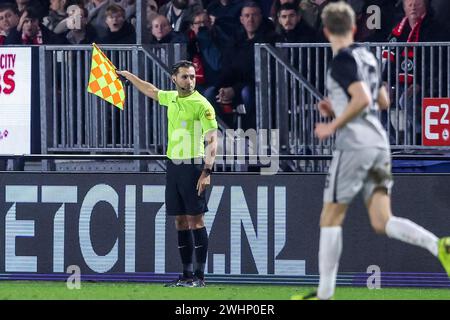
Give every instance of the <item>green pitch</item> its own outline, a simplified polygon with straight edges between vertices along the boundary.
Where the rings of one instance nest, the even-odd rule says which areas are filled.
[[[8,281],[0,281],[0,300],[16,300],[24,299],[29,300],[60,299],[85,299],[108,300],[119,299],[150,300],[271,300],[289,300],[292,294],[306,294],[313,288],[307,287],[268,285],[219,285],[211,284],[204,288],[165,288],[162,284],[132,283],[100,283],[82,282],[80,289],[68,289],[65,282]],[[370,290],[366,288],[344,287],[338,287],[335,297],[336,300],[423,300],[427,299],[436,300],[450,300],[450,292],[449,288],[441,289],[399,289],[383,288],[376,290]]]

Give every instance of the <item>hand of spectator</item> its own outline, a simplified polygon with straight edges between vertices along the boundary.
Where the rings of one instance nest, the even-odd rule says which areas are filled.
[[[211,25],[214,25],[216,18],[216,16],[210,15],[209,16],[211,21]]]
[[[234,97],[235,97],[235,93],[233,88],[232,87],[228,87],[226,88],[220,88],[219,90],[219,94],[216,96],[217,102],[224,104],[231,104]]]
[[[20,18],[19,22],[17,26],[17,31],[21,32],[22,30],[25,19],[28,17],[28,12],[25,10],[22,14]]]
[[[318,109],[322,117],[334,117],[334,111],[333,111],[331,102],[328,98],[324,98],[326,99],[320,101],[317,106]]]

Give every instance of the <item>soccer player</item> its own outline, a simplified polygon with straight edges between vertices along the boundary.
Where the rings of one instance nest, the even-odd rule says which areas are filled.
[[[354,44],[355,22],[355,13],[349,5],[341,1],[327,5],[322,14],[325,35],[332,45],[333,57],[327,76],[327,86],[329,97],[318,104],[318,108],[322,116],[335,118],[330,122],[317,124],[315,134],[320,140],[325,139],[336,133],[336,143],[335,150],[324,190],[324,203],[320,220],[319,265],[320,280],[318,290],[304,297],[293,296],[292,299],[331,299],[334,294],[339,261],[342,249],[342,225],[348,206],[356,195],[362,190],[372,227],[378,234],[385,234],[389,237],[424,248],[440,260],[450,277],[450,237],[439,239],[433,234],[409,220],[393,216],[391,212],[390,194],[393,183],[391,171],[391,163],[390,148],[385,131],[377,118],[377,109],[387,109],[390,103],[386,89],[380,84],[380,74],[377,61],[373,54],[363,47]]]
[[[204,213],[208,211],[204,190],[209,184],[217,147],[217,123],[214,110],[208,100],[195,90],[195,69],[191,61],[180,61],[172,67],[172,80],[176,86],[176,91],[164,91],[126,71],[117,71],[118,74],[124,76],[145,95],[157,101],[163,106],[167,106],[168,130],[167,168],[166,176],[165,202],[167,215],[175,216],[175,224],[178,234],[178,246],[183,266],[183,274],[174,282],[167,286],[200,287],[205,287],[204,274],[208,245],[208,237],[204,221]],[[193,270],[193,254],[195,250],[196,260],[196,271]],[[205,154],[204,139],[209,143]]]

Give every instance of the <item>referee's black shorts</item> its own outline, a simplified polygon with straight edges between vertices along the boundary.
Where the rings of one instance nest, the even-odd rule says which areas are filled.
[[[174,163],[170,158],[167,162],[166,177],[165,202],[166,206],[166,213],[173,216],[180,215],[195,215],[202,214],[208,211],[205,194],[205,191],[199,196],[196,188],[198,180],[202,172],[203,164],[185,163]]]

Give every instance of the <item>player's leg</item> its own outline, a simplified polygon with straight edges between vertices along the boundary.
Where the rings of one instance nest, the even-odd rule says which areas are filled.
[[[437,257],[438,253],[438,238],[433,234],[411,221],[407,219],[393,216],[391,212],[391,204],[390,197],[385,188],[376,188],[368,202],[367,206],[372,226],[377,233],[381,234],[385,234],[389,237],[405,242],[425,248]]]
[[[324,195],[324,205],[321,216],[320,225],[319,261],[320,281],[317,295],[319,299],[329,299],[333,296],[336,284],[336,279],[340,257],[342,250],[342,224],[349,204],[363,186],[369,169],[372,163],[375,152],[374,150],[354,151],[336,151],[334,155],[330,168],[330,174],[327,180]]]
[[[450,255],[447,251],[450,250],[450,240],[444,238],[439,240],[434,234],[413,222],[407,219],[393,216],[391,209],[390,191],[392,187],[392,178],[390,170],[390,156],[388,151],[380,151],[368,180],[364,187],[364,195],[372,226],[377,233],[384,234],[391,238],[395,239],[427,249],[429,252],[440,259],[446,270],[450,276]]]
[[[361,165],[361,158],[357,151],[335,151],[328,175],[326,180],[324,192],[324,203],[320,220],[319,263],[319,271],[320,275],[319,286],[316,297],[320,299],[331,299],[335,290],[338,267],[342,249],[342,224],[349,204],[361,188],[365,174],[364,165]]]
[[[393,216],[391,212],[391,204],[390,197],[385,188],[379,188],[374,191],[367,204],[371,223],[375,231],[380,234],[385,234],[390,238],[396,239],[406,243],[418,246],[428,250],[433,255],[439,258],[447,272],[450,276],[450,239],[446,238],[439,240],[434,234],[413,222],[404,218]]]
[[[201,214],[193,215],[188,216],[190,227],[192,231],[194,238],[196,265],[194,273],[195,277],[194,286],[198,286],[201,287],[205,286],[204,277],[204,273],[207,256],[208,246],[208,236],[206,228],[204,224],[204,215],[202,212]]]
[[[329,299],[333,297],[335,289],[339,262],[342,250],[342,226],[348,206],[347,204],[331,203],[325,203],[322,211],[320,223],[319,259],[319,270],[320,276],[319,285],[317,293],[317,298],[322,299]]]
[[[320,277],[318,290],[304,296],[298,295],[291,296],[293,300],[327,300],[332,298],[334,294],[336,284],[336,280],[339,262],[342,250],[342,226],[348,206],[347,204],[331,203],[328,202],[323,205],[320,222],[319,259],[319,269]]]

